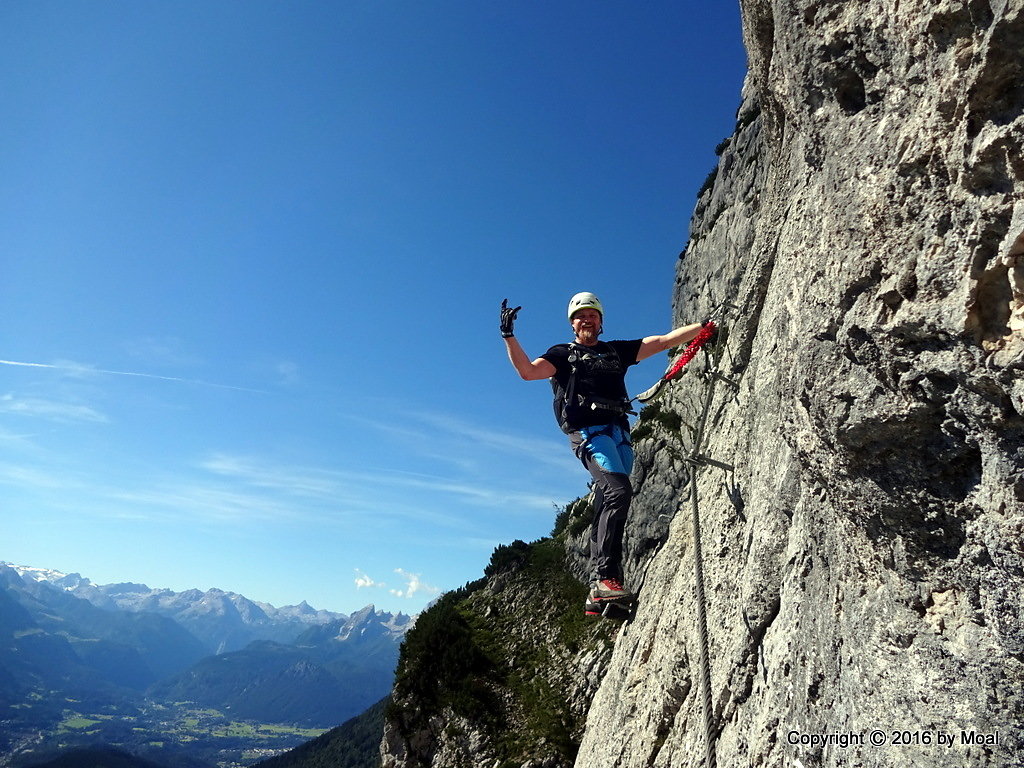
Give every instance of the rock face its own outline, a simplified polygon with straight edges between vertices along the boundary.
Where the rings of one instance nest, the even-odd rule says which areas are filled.
[[[724,317],[715,353],[697,358],[657,403],[646,408],[636,431],[636,495],[626,538],[627,582],[642,591],[639,611],[606,656],[594,655],[587,678],[598,679],[574,765],[584,768],[681,768],[693,766],[914,767],[1024,765],[1020,723],[1024,717],[1024,69],[1024,0],[741,0],[750,68],[733,136],[722,145],[717,171],[700,195],[676,279],[675,318],[680,324],[705,316],[726,299],[738,308]],[[548,764],[509,757],[529,753],[510,728],[503,739],[483,735],[485,718],[429,706],[409,693],[392,713],[381,752],[387,766],[444,765],[515,766]],[[565,679],[571,653],[546,654],[545,680]],[[578,574],[581,542],[568,536],[569,570]],[[695,594],[695,563],[703,567],[704,601]],[[685,459],[695,451],[717,463],[693,466]],[[590,691],[565,691],[566,701],[587,702]],[[701,372],[712,359],[727,383]],[[707,662],[703,658],[701,607],[706,612]],[[493,585],[475,599],[501,603]],[[428,727],[407,722],[417,710]],[[694,442],[706,412],[704,440]],[[543,621],[524,609],[522,622]],[[696,516],[688,498],[696,486]]]
[[[703,466],[696,479],[706,593],[713,748],[720,766],[1004,766],[1024,764],[1019,724],[1024,716],[1024,158],[1024,1],[877,0],[868,4],[819,0],[743,0],[744,33],[751,65],[734,135],[726,142],[713,183],[701,194],[677,274],[674,314],[680,323],[704,316],[723,299],[740,307],[725,323],[718,366],[737,386],[717,382],[701,453],[736,469]],[[591,708],[577,766],[703,766],[706,759],[688,463],[702,398],[710,384],[697,361],[660,402],[638,445],[637,494],[627,548],[632,555],[626,578],[644,586],[641,609],[620,639]]]
[[[570,768],[574,764],[590,704],[609,659],[617,625],[585,618],[582,610],[586,589],[566,571],[562,538],[498,547],[487,570],[487,577],[448,594],[419,617],[403,645],[391,704],[386,713],[381,755],[383,768]]]

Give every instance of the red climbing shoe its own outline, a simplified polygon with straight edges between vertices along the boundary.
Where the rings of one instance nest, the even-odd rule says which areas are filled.
[[[627,600],[633,597],[632,593],[625,589],[619,580],[611,578],[597,580],[591,584],[590,599],[595,602],[617,600]]]

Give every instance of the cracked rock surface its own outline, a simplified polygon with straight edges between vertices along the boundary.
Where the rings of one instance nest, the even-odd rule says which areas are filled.
[[[636,430],[635,496],[624,543],[627,585],[641,592],[636,618],[612,637],[606,625],[578,625],[583,586],[565,573],[558,548],[565,544],[571,574],[584,579],[586,550],[581,501],[562,539],[498,548],[484,580],[410,631],[381,750],[383,765],[398,767],[577,768],[686,768],[708,765],[709,744],[720,767],[995,768],[1024,765],[1024,415],[1024,0],[741,0],[749,69],[734,134],[721,145],[719,164],[699,198],[676,276],[674,310],[678,324],[709,315],[723,300],[734,304],[709,355],[702,352],[642,415]],[[695,466],[687,460],[695,450],[714,463]],[[697,527],[689,493],[696,486]],[[695,588],[701,564],[703,601]],[[711,362],[725,379],[709,377]]]
[[[740,308],[726,320],[718,355],[720,371],[735,384],[716,382],[702,453],[735,469],[705,466],[696,475],[710,658],[712,732],[718,766],[1004,766],[1024,764],[1019,724],[1024,715],[1024,125],[1024,4],[1021,0],[742,0],[750,68],[734,134],[725,144],[714,181],[700,196],[677,272],[674,312],[679,323],[703,316],[724,299]],[[663,768],[706,764],[695,586],[688,456],[708,380],[699,357],[660,401],[638,446],[637,493],[627,539],[628,581],[643,588],[638,618],[621,633],[588,717],[577,766]]]

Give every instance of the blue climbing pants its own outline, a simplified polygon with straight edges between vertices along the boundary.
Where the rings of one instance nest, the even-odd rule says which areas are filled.
[[[593,477],[594,503],[594,517],[591,529],[591,579],[596,580],[612,578],[622,580],[622,543],[624,528],[632,497],[632,489],[629,477],[633,465],[634,455],[628,431],[617,425],[604,425],[583,428],[568,435],[574,452]]]

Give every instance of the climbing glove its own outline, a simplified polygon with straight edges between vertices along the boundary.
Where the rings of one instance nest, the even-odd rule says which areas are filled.
[[[503,299],[500,312],[500,329],[503,338],[508,338],[514,336],[514,322],[519,311],[522,307],[509,308],[507,304],[507,299]]]

